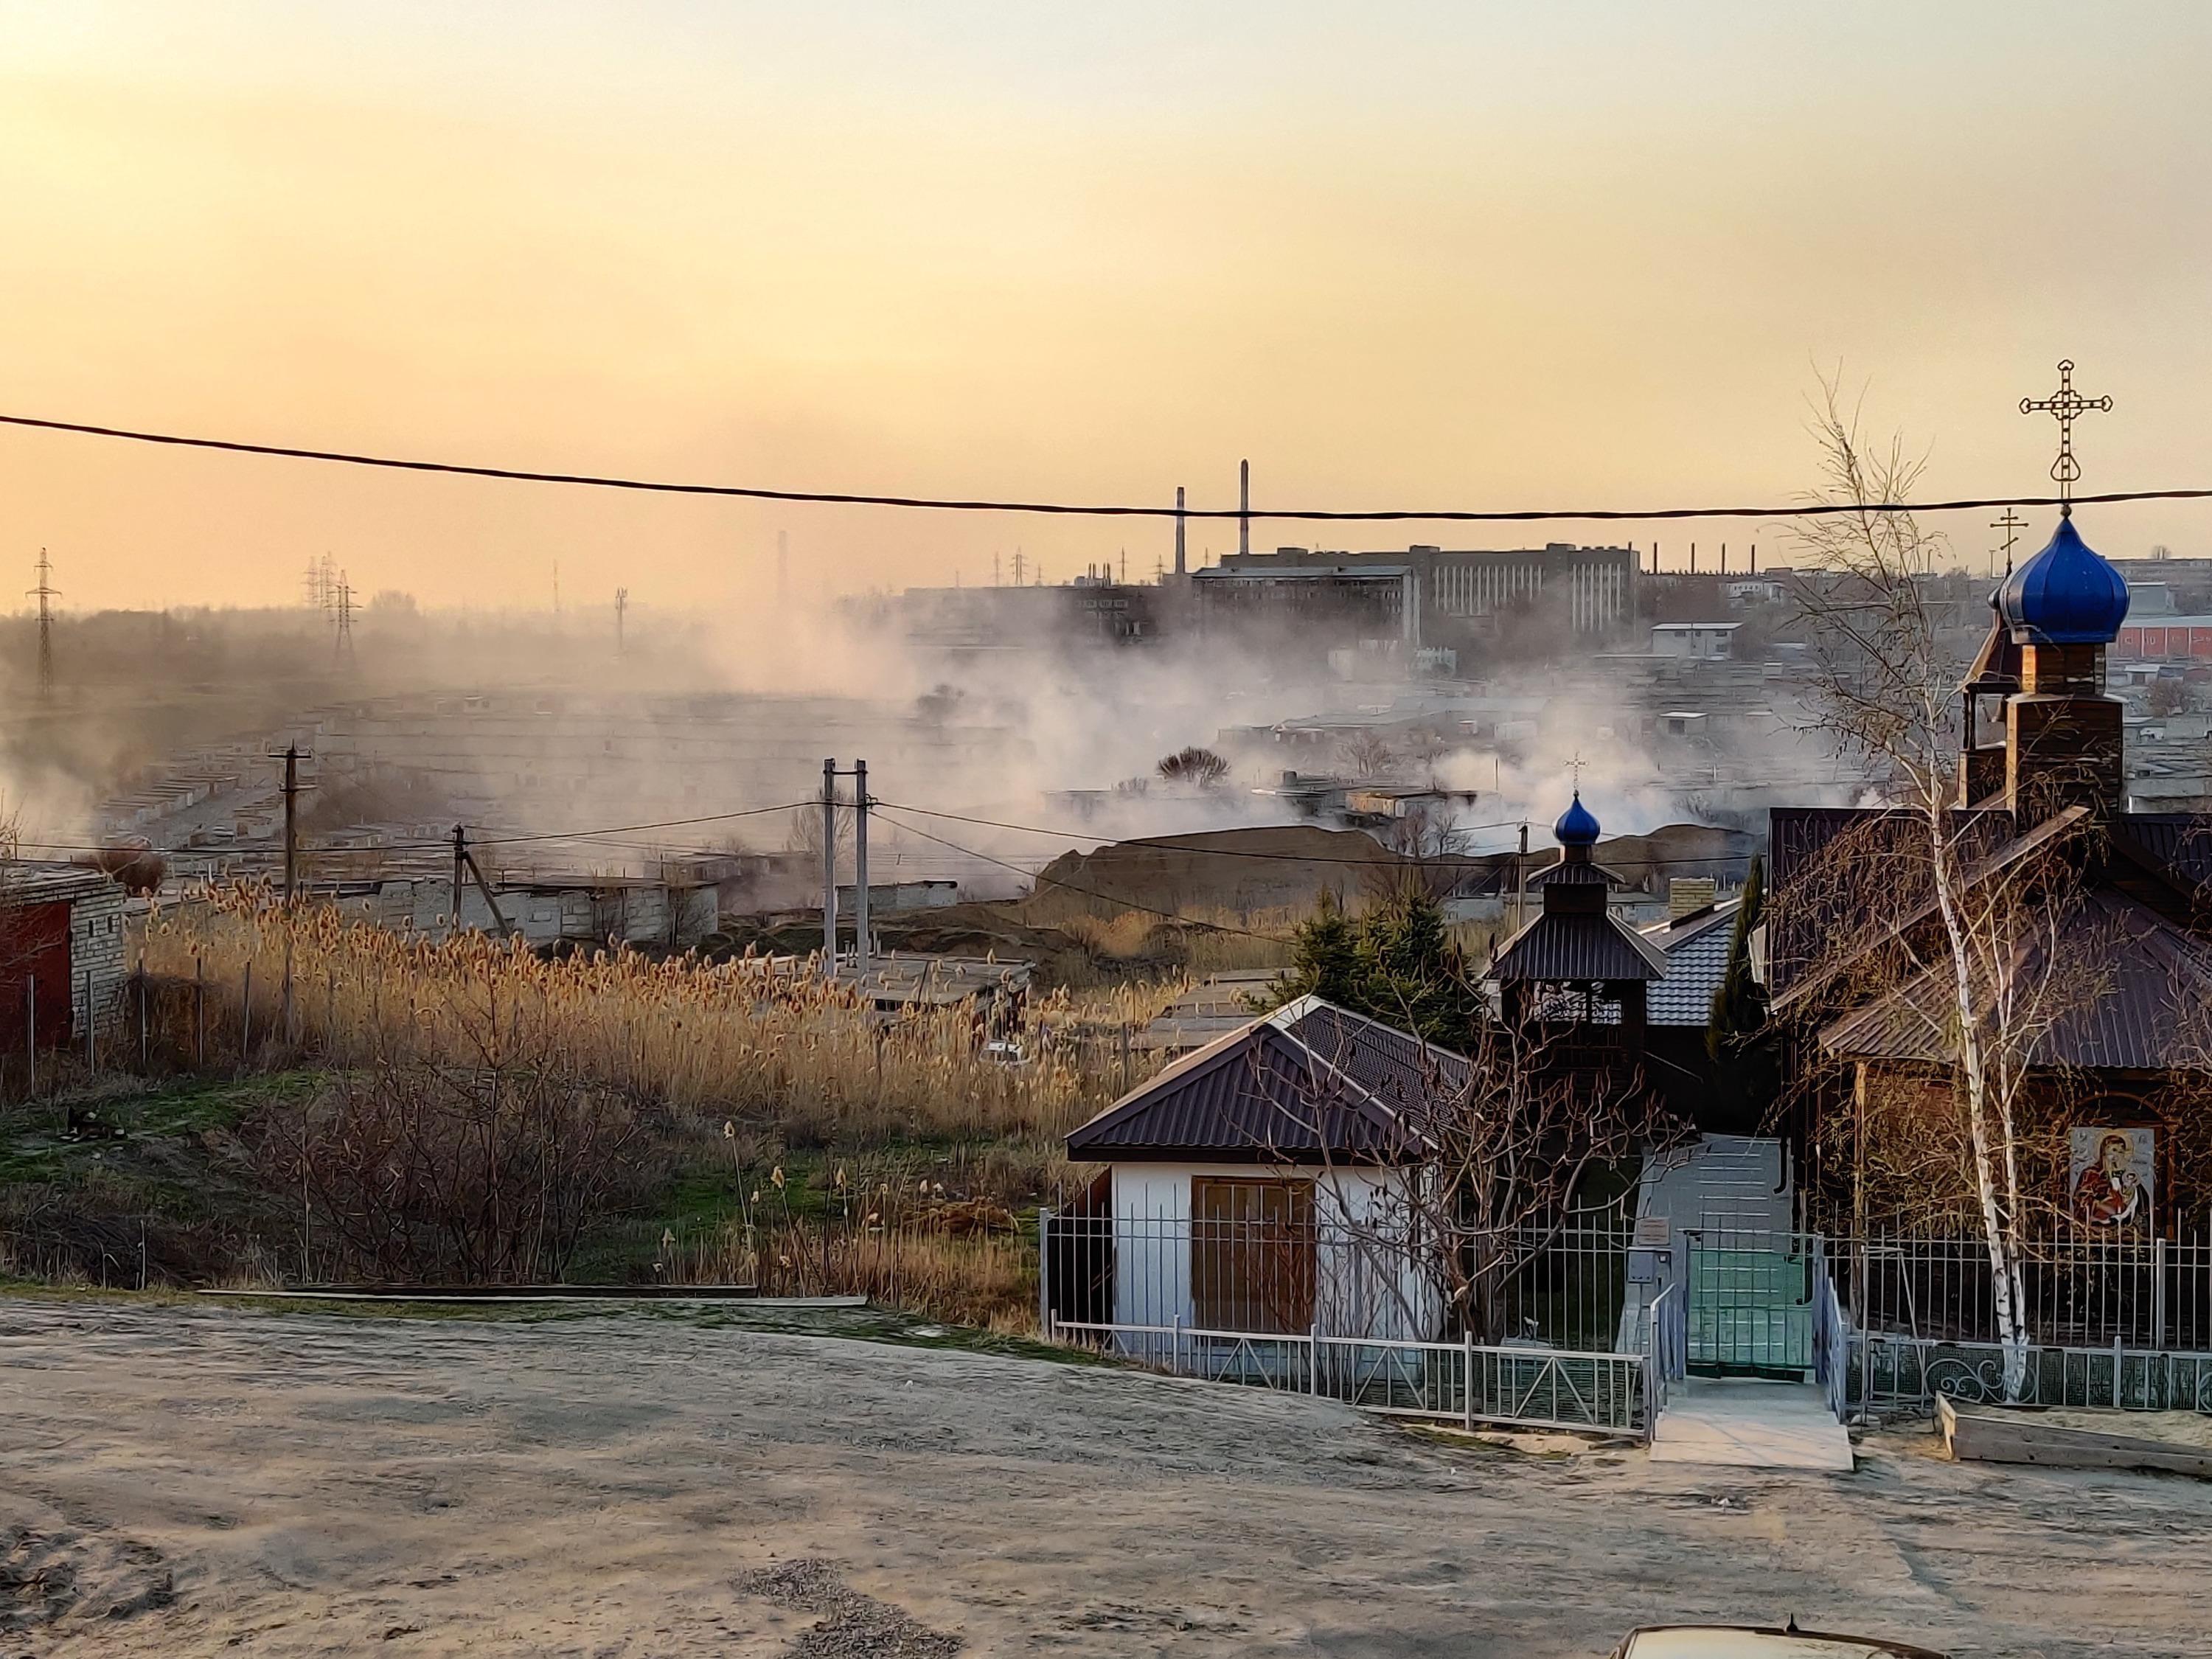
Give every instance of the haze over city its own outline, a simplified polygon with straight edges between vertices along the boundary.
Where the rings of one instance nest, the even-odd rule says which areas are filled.
[[[2163,1659],[2203,1649],[2203,1540],[2212,1535],[2212,7],[1746,0],[1043,5],[1006,0],[0,0],[0,1634],[9,1654],[657,1659]]]
[[[376,453],[795,488],[1097,500],[1232,506],[1237,460],[1250,456],[1261,505],[1498,507],[1789,502],[1814,481],[1803,399],[1821,370],[1869,385],[1869,421],[1929,447],[1933,494],[2032,493],[2049,463],[2046,426],[2012,412],[2071,354],[2123,411],[2081,434],[2090,489],[2196,483],[2212,378],[2197,318],[2212,260],[2212,134],[2196,112],[2211,15],[2185,3],[2103,9],[2086,52],[2081,8],[2055,4],[1400,6],[1118,6],[1099,12],[982,5],[8,5],[0,11],[0,177],[12,228],[0,254],[10,413]],[[0,497],[20,562],[51,545],[70,607],[285,601],[306,559],[329,550],[362,587],[474,606],[546,603],[554,560],[576,602],[625,582],[642,603],[709,607],[763,592],[779,527],[791,532],[800,592],[981,580],[1018,546],[1054,580],[1127,551],[1133,575],[1168,555],[1166,526],[688,502],[377,475],[0,432]],[[2112,551],[2203,541],[2191,508],[2146,504],[2103,515]],[[1673,553],[1759,539],[1744,526],[1620,526]],[[1255,544],[1392,545],[1362,531],[1261,524]],[[1963,523],[1959,561],[1983,568],[1988,538]],[[1194,556],[1234,544],[1218,523],[1194,528]]]

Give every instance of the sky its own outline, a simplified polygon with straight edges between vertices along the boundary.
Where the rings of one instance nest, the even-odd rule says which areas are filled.
[[[117,3],[0,0],[0,412],[307,447],[796,489],[1084,500],[1233,505],[1237,460],[1250,458],[1257,505],[1493,507],[1791,502],[1818,482],[1806,399],[1838,370],[1874,428],[1927,450],[1929,495],[2040,493],[2053,449],[2051,422],[2017,412],[2072,357],[2080,389],[2116,399],[2076,431],[2087,489],[2212,485],[2200,437],[2212,423],[2212,124],[2202,117],[2212,9],[2199,3],[1705,3],[1173,4],[609,3]],[[0,581],[49,547],[64,606],[286,603],[326,550],[363,596],[399,589],[430,605],[546,605],[605,604],[622,585],[635,604],[744,617],[772,591],[779,530],[799,596],[990,578],[1018,549],[1052,580],[1125,554],[1133,577],[1170,555],[1167,525],[650,499],[530,484],[415,478],[0,429]],[[2084,509],[2081,527],[2108,554],[2212,554],[2212,503]],[[1255,544],[1489,545],[1600,538],[1602,528],[1327,530],[1261,523]],[[1679,565],[1692,541],[1786,558],[1781,528],[1707,523],[1604,530]],[[1982,513],[1947,520],[1960,562],[1981,568],[1993,536]],[[1233,547],[1234,526],[1201,524],[1193,555]]]

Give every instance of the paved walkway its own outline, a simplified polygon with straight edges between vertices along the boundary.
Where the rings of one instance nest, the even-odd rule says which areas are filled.
[[[1753,1379],[1691,1377],[1670,1385],[1667,1407],[1659,1418],[1650,1455],[1654,1461],[1701,1463],[1754,1468],[1850,1471],[1855,1465],[1848,1433],[1832,1414],[1820,1389],[1811,1385]]]

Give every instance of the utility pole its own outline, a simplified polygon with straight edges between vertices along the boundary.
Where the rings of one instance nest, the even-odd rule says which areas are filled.
[[[1526,863],[1528,848],[1529,824],[1524,820],[1519,827],[1519,851],[1515,862],[1516,883],[1516,929],[1525,924]]]
[[[38,623],[38,695],[42,702],[51,700],[54,680],[52,641],[52,616],[50,600],[60,593],[51,586],[51,565],[46,549],[42,546],[36,567],[39,584],[29,592],[39,600]]]
[[[616,591],[615,602],[616,643],[618,660],[626,655],[625,629],[625,615],[627,605],[627,587],[618,587]]]
[[[298,885],[297,798],[302,787],[298,781],[298,764],[302,754],[293,741],[281,757],[284,763],[282,789],[284,817],[283,837],[283,898],[288,907],[295,900]]]
[[[834,758],[825,758],[823,768],[822,811],[823,896],[823,973],[825,979],[834,975],[836,965],[837,902],[836,842],[836,780],[838,770]]]
[[[452,912],[449,938],[457,937],[461,930],[462,902],[468,859],[464,827],[457,823],[453,831]]]
[[[855,912],[856,945],[854,960],[856,975],[866,973],[871,957],[868,851],[868,834],[870,802],[867,786],[867,767],[865,760],[856,760],[854,771],[856,837],[855,880],[856,884]]]

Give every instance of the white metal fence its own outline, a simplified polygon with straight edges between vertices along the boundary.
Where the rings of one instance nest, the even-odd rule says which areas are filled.
[[[1974,1240],[1832,1241],[1808,1234],[1698,1244],[1649,1300],[1633,1299],[1638,1250],[1625,1228],[1594,1225],[1525,1236],[1480,1302],[1451,1291],[1434,1251],[1419,1235],[1285,1208],[1255,1219],[1042,1212],[1040,1322],[1049,1334],[1171,1374],[1325,1397],[1375,1411],[1437,1419],[1648,1434],[1674,1382],[1695,1367],[1808,1371],[1839,1419],[1930,1411],[1938,1395],[1980,1402],[2004,1397],[2004,1356],[1996,1340],[1986,1254]],[[2212,1250],[2203,1238],[2063,1241],[2044,1248],[2030,1267],[2026,1403],[2212,1413]]]
[[[1044,1211],[1040,1215],[1040,1320],[1048,1334],[1171,1374],[1325,1397],[1376,1412],[1474,1425],[1477,1421],[1640,1435],[1650,1421],[1647,1353],[1613,1349],[1623,1282],[1623,1235],[1601,1229],[1532,1235],[1516,1247],[1512,1272],[1500,1274],[1479,1316],[1492,1340],[1479,1341],[1434,1253],[1416,1229],[1372,1218],[1349,1219],[1268,1200],[1264,1215],[1225,1218]]]

